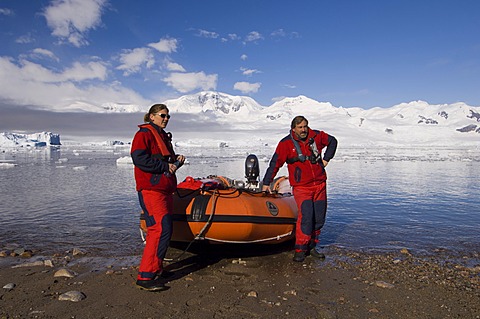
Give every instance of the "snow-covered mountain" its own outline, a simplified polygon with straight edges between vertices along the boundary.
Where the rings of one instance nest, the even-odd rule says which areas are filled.
[[[378,107],[366,110],[359,108],[350,108],[336,107],[328,102],[319,102],[304,96],[285,98],[274,103],[270,106],[262,106],[250,97],[240,96],[234,96],[217,92],[206,91],[169,100],[164,102],[169,108],[172,113],[203,114],[220,121],[227,120],[233,125],[244,122],[289,123],[295,115],[303,115],[310,119],[320,120],[324,117],[334,117],[340,121],[352,124],[359,127],[369,126],[369,122],[379,124],[388,128],[388,126],[416,126],[421,127],[425,125],[440,126],[450,126],[455,130],[466,132],[473,131],[480,134],[480,107],[469,106],[464,103],[445,104],[431,105],[423,101],[415,101],[396,105],[389,108],[382,108]]]
[[[239,121],[243,121],[249,118],[252,114],[256,114],[262,111],[264,108],[251,98],[243,96],[234,96],[218,92],[206,91],[195,94],[183,96],[177,99],[168,100],[164,102],[169,108],[170,112],[177,113],[202,114],[215,118],[225,119],[225,118]]]
[[[276,102],[269,107],[264,109],[262,115],[267,119],[274,121],[281,118],[285,118],[290,121],[296,115],[302,114],[306,117],[315,116],[322,114],[330,114],[339,113],[339,109],[334,107],[331,103],[325,102],[319,102],[301,95],[301,96],[290,98],[285,98]]]
[[[126,113],[130,113],[141,112],[141,110],[140,106],[134,104],[126,103],[103,103],[101,106],[104,111],[110,113],[121,112]]]
[[[247,148],[253,145],[275,145],[277,141],[289,132],[291,120],[298,115],[304,115],[309,121],[309,126],[314,129],[322,130],[338,138],[340,146],[369,148],[382,147],[447,147],[480,148],[480,107],[467,105],[461,102],[450,104],[430,104],[424,101],[414,101],[400,104],[387,108],[378,107],[369,109],[337,107],[327,102],[319,102],[305,96],[289,97],[278,101],[269,106],[262,106],[250,97],[229,95],[224,93],[209,91],[205,91],[164,101],[174,116],[168,128],[173,132],[177,145],[198,146],[227,145]],[[109,132],[109,139],[129,142],[134,133],[135,125],[149,106],[142,108],[128,104],[111,103],[104,105],[103,112],[110,112],[108,128],[117,130]],[[82,125],[88,125],[88,137],[102,136],[103,122],[98,122],[99,131],[95,132],[95,126],[81,120],[70,120],[76,128],[76,132],[82,132]],[[18,140],[6,138],[14,133],[4,133],[0,137],[0,145],[23,145]],[[122,121],[115,119],[115,114],[131,113],[129,118],[123,116]],[[50,139],[33,138],[53,145]]]
[[[269,106],[261,106],[251,98],[236,96],[215,92],[201,92],[196,94],[183,96],[177,99],[165,101],[172,113],[187,113],[193,115],[206,115],[217,123],[222,123],[230,128],[241,130],[263,131],[267,130],[275,134],[288,131],[292,118],[298,115],[304,115],[309,121],[310,127],[326,131],[332,134],[342,137],[351,144],[364,145],[372,145],[380,143],[384,145],[404,144],[423,145],[468,145],[480,142],[480,107],[470,106],[464,103],[444,104],[431,105],[424,101],[414,101],[407,103],[403,103],[387,108],[375,108],[369,109],[336,107],[327,102],[319,102],[304,96],[285,98]]]
[[[444,104],[431,105],[424,101],[414,101],[400,104],[387,108],[376,107],[371,109],[334,107],[330,102],[319,102],[302,95],[295,97],[288,97],[278,101],[269,106],[262,106],[253,99],[246,96],[235,96],[224,93],[212,91],[205,91],[185,96],[161,102],[167,105],[172,113],[180,113],[207,117],[220,123],[227,122],[230,126],[247,129],[252,128],[259,128],[266,124],[268,127],[289,124],[293,117],[300,114],[306,116],[312,123],[316,122],[329,126],[328,121],[339,122],[340,126],[346,125],[359,131],[370,130],[389,134],[393,134],[407,128],[411,134],[420,133],[424,127],[448,127],[449,131],[464,133],[475,133],[480,134],[480,107],[470,106],[464,103]],[[126,103],[104,103],[100,106],[91,107],[83,102],[77,102],[76,109],[83,109],[90,112],[128,113],[146,112],[148,108]]]
[[[143,112],[143,108],[136,104],[128,103],[122,103],[110,102],[100,103],[78,100],[72,101],[65,101],[65,104],[53,110],[45,107],[39,109],[47,110],[60,113],[64,112],[83,113],[81,112],[98,113],[130,113]]]
[[[28,134],[4,132],[0,134],[0,146],[5,147],[34,147],[53,146],[57,146],[61,145],[60,140],[60,135],[49,132],[44,132]]]

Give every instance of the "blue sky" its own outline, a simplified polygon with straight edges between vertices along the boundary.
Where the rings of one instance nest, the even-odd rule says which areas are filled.
[[[474,0],[428,0],[328,1],[318,0],[296,1],[267,1],[253,0],[231,1],[198,1],[56,0],[0,0],[0,105],[25,105],[58,111],[67,110],[73,105],[101,105],[108,102],[137,104],[147,108],[152,103],[205,90],[214,90],[228,94],[250,96],[265,107],[284,97],[303,95],[321,102],[331,102],[334,106],[370,108],[375,106],[388,107],[404,102],[423,100],[431,104],[464,102],[474,107],[480,104],[480,1]]]

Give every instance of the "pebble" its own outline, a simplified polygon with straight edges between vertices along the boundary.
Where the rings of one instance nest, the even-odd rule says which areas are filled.
[[[374,283],[377,287],[390,289],[395,287],[394,285],[383,281],[375,281],[375,283]]]
[[[72,251],[72,255],[74,256],[81,255],[86,255],[86,251],[83,250],[78,248],[74,248]]]
[[[232,263],[235,264],[241,264],[246,265],[246,261],[243,261],[240,257],[237,261],[237,259],[232,260]]]
[[[22,257],[25,258],[29,258],[33,256],[33,252],[28,250],[27,250],[22,253],[18,255]]]
[[[5,285],[4,284],[3,288],[9,291],[13,289],[15,288],[13,287],[17,286],[13,283],[9,283]]]
[[[253,297],[257,298],[258,297],[258,293],[255,291],[251,291],[246,295],[249,297]]]
[[[284,292],[285,295],[291,295],[295,296],[297,295],[297,291],[294,289],[287,291]]]
[[[20,255],[24,253],[26,250],[23,248],[18,248],[13,251],[16,255]]]
[[[76,276],[76,273],[67,269],[63,268],[55,272],[54,277],[63,277],[72,278]]]
[[[85,294],[79,291],[69,291],[65,293],[64,293],[59,296],[58,300],[63,301],[68,301],[77,302],[82,300],[86,298]]]
[[[186,301],[186,305],[189,306],[195,306],[200,304],[200,300],[197,298],[192,298],[194,299],[190,299]]]

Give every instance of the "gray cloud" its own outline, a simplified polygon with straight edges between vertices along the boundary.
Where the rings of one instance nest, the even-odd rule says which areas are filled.
[[[70,137],[83,137],[87,136],[96,137],[103,137],[107,140],[120,140],[127,142],[131,140],[138,129],[138,125],[143,123],[143,113],[113,113],[108,114],[102,113],[61,113],[37,110],[28,106],[17,106],[6,103],[0,103],[2,114],[0,118],[0,132],[21,132],[30,133],[47,131]],[[172,118],[166,130],[171,131],[175,136],[175,132],[212,132],[225,130],[218,123],[201,115],[197,116],[190,114],[177,114],[173,113]]]

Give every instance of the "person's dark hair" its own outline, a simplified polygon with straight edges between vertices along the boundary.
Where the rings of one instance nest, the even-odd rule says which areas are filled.
[[[293,119],[291,123],[291,129],[295,128],[297,125],[304,121],[305,121],[308,126],[308,120],[303,116],[299,115],[294,118]]]
[[[144,116],[144,122],[147,123],[151,122],[150,118],[150,114],[155,114],[161,111],[162,110],[167,110],[167,112],[169,111],[167,106],[164,104],[155,104],[151,106],[148,112]]]

